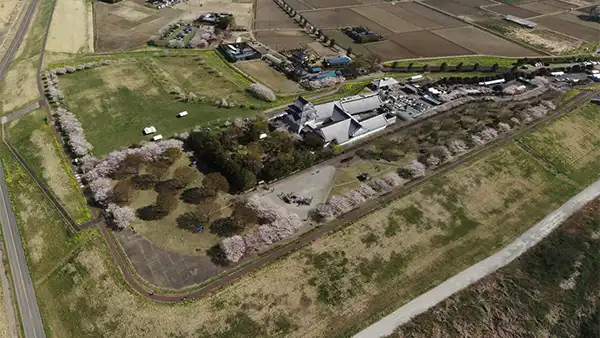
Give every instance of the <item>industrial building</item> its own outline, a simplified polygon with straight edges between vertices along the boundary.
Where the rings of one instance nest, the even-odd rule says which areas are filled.
[[[251,60],[260,58],[261,54],[256,50],[243,42],[238,43],[222,44],[217,47],[217,50],[230,62],[235,62],[245,60]]]

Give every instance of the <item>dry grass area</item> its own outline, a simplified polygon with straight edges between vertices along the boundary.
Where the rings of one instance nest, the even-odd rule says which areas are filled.
[[[365,173],[369,174],[372,178],[376,178],[399,168],[385,161],[365,160],[359,158],[351,160],[349,163],[341,164],[336,169],[335,180],[331,189],[330,196],[338,195],[341,196],[354,189],[360,186],[361,182],[357,177],[362,174]]]
[[[56,3],[46,46],[46,50],[51,52],[66,53],[88,53],[94,51],[94,32],[93,3],[88,0],[57,0]]]
[[[403,198],[394,201],[375,212],[336,232],[321,237],[307,247],[285,257],[200,300],[171,305],[152,303],[129,292],[101,240],[91,240],[43,283],[37,289],[45,321],[54,337],[116,336],[121,337],[230,337],[328,337],[347,336],[504,245],[571,196],[578,188],[553,176],[513,144],[494,151],[489,157],[468,164],[454,172],[436,179]]]
[[[36,81],[37,61],[36,57],[31,59],[22,61],[10,67],[6,74],[4,81],[0,86],[0,107],[3,115],[26,105],[38,99],[39,95]]]
[[[0,305],[0,336],[5,337],[9,337],[9,329],[10,331],[8,320],[8,311],[5,305],[7,301],[12,303],[12,295],[8,294],[8,296],[5,291],[10,290],[9,282],[6,274],[7,273],[3,272],[8,270],[8,268],[3,262],[0,266],[3,270],[0,274],[0,301],[2,305]],[[4,260],[5,253],[0,251],[0,259]]]
[[[543,29],[532,29],[516,28],[509,34],[515,38],[535,46],[539,46],[554,53],[565,53],[576,49],[581,45],[581,41]]]
[[[298,83],[289,79],[280,72],[271,67],[263,60],[252,60],[250,61],[239,62],[234,65],[240,69],[258,82],[263,83],[278,94],[285,95],[291,95],[296,94],[302,91],[302,89]]]
[[[18,19],[26,2],[21,1],[7,0],[0,0],[0,59],[3,58],[6,51],[9,47],[20,22]]]
[[[600,295],[598,254],[600,250],[600,199],[596,199],[571,217],[552,234],[509,265],[455,295],[414,319],[387,338],[413,337],[417,338],[450,337],[596,337],[600,336],[600,305],[597,301]]]
[[[560,172],[565,174],[580,183],[585,184],[596,180],[598,176],[600,156],[600,106],[589,103],[578,108],[578,109],[541,129],[522,138],[523,143],[530,147],[547,160]]]

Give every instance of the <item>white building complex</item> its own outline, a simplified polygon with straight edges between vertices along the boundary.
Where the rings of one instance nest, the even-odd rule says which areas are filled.
[[[396,122],[396,116],[384,107],[385,103],[381,98],[379,93],[370,93],[353,96],[322,104],[313,104],[300,96],[288,107],[283,119],[290,127],[290,131],[299,134],[315,132],[323,138],[326,144],[333,142],[340,145],[345,145],[385,129],[389,125]]]

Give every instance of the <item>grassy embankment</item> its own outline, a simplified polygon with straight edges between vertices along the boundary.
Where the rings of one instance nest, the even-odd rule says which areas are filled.
[[[8,140],[19,153],[38,178],[43,180],[46,184],[57,196],[71,217],[79,224],[91,219],[91,214],[84,196],[70,168],[70,163],[57,140],[53,127],[46,123],[46,113],[42,110],[37,110],[7,124],[5,128]]]
[[[465,290],[453,296],[400,328],[391,337],[425,337],[442,336],[499,337],[509,331],[511,337],[600,337],[600,306],[596,301],[600,296],[600,215],[600,199],[595,199],[579,212],[572,216],[552,234],[512,263]]]

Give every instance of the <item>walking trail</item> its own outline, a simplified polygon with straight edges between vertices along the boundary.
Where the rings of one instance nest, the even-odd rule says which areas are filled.
[[[447,280],[438,286],[411,301],[354,336],[354,338],[371,338],[382,337],[392,334],[396,328],[408,322],[414,317],[424,312],[458,292],[478,281],[513,261],[529,249],[538,243],[564,222],[569,217],[589,202],[600,195],[600,179],[561,206],[523,234],[516,240],[498,252],[461,272]]]

